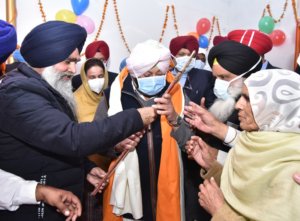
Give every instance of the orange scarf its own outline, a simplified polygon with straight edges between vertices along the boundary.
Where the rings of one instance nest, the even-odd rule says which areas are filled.
[[[161,128],[163,141],[162,142],[162,149],[158,180],[158,189],[156,219],[158,221],[164,221],[168,220],[177,221],[181,221],[180,190],[180,164],[177,144],[175,139],[170,136],[172,128],[168,123],[166,116],[161,116]],[[112,176],[106,189],[104,192],[103,205],[103,221],[123,221],[122,217],[114,215],[112,212],[112,207],[109,203],[112,190],[114,176]],[[182,113],[184,95],[179,84],[176,84],[169,94],[172,95],[172,102],[177,113]],[[118,77],[120,84],[120,88],[122,89],[124,80],[125,80],[128,74],[127,68],[124,68]],[[169,83],[173,81],[174,77],[169,71],[167,74],[167,80]]]

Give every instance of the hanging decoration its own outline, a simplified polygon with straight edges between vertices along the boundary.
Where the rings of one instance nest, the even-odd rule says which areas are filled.
[[[164,35],[167,25],[169,16],[168,13],[169,15],[169,10],[170,6],[168,5],[166,7],[164,22],[163,26],[159,40],[160,44],[162,42]],[[172,14],[174,26],[175,32],[176,30],[176,35],[179,36],[178,26],[177,23],[175,11],[175,6],[173,5],[171,6],[172,8]]]
[[[114,8],[117,22],[120,34],[124,44],[130,54],[131,52],[129,48],[128,44],[125,38],[125,37],[120,21],[120,19],[118,11],[117,4],[116,0],[113,0]]]
[[[266,15],[266,11],[270,17],[274,20],[274,23],[278,23],[284,18],[286,10],[287,10],[288,2],[288,0],[286,0],[283,7],[283,10],[279,18],[277,19],[274,18],[272,13],[270,4],[267,4],[263,11],[262,18],[266,16],[265,13]]]
[[[169,9],[169,5],[167,5],[166,8],[165,17],[163,26],[159,41],[161,43],[163,39],[164,34],[167,26],[168,16]]]
[[[211,28],[209,34],[208,41],[208,45],[206,49],[208,50],[209,47],[212,40],[212,39],[214,32],[215,24],[217,27],[218,35],[221,36],[221,32],[220,28],[219,19],[217,17],[213,16],[212,18],[211,25],[212,23]]]
[[[97,41],[99,37],[102,30],[103,25],[105,20],[108,3],[108,0],[105,0],[103,9],[102,14],[101,20],[96,34],[94,41]]]
[[[46,22],[46,17],[43,7],[41,0],[39,0],[38,2],[40,13],[41,11],[41,14],[43,22]]]
[[[172,12],[173,18],[174,28],[176,32],[176,35],[179,36],[179,32],[177,22],[175,10],[175,6],[174,5],[170,6],[172,7]]]

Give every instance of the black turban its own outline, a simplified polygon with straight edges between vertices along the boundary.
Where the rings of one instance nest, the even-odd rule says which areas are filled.
[[[216,57],[218,63],[225,69],[230,72],[236,75],[240,75],[246,72],[248,73],[243,77],[248,77],[251,73],[255,73],[261,69],[262,65],[261,57],[251,48],[240,43],[233,41],[227,40],[229,41],[224,41],[218,44],[211,49],[208,56],[208,61],[211,68]]]
[[[63,61],[70,56],[70,55],[77,47],[80,53],[81,51],[87,36],[85,29],[78,25],[61,21],[50,21],[37,26],[25,37],[22,43],[20,51],[26,62],[33,67],[40,68],[47,67],[58,63]]]

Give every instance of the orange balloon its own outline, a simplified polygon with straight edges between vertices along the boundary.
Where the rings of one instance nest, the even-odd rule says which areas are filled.
[[[188,35],[194,36],[197,40],[198,42],[199,36],[197,32],[189,32]]]

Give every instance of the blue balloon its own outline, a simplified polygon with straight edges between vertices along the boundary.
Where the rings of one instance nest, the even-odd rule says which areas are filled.
[[[120,73],[121,72],[123,68],[127,65],[126,61],[127,57],[125,58],[121,61],[119,68]]]
[[[89,4],[89,0],[71,0],[72,7],[75,14],[77,15],[81,15],[87,8]]]
[[[199,42],[198,40],[199,44],[199,47],[203,48],[207,48],[208,46],[208,38],[206,36],[202,35],[199,37]]]

